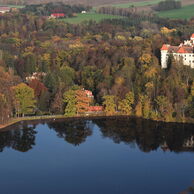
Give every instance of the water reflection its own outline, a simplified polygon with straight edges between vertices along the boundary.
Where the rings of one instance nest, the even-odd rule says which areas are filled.
[[[76,146],[84,142],[85,142],[87,137],[92,135],[92,131],[91,126],[89,121],[85,120],[75,120],[77,121],[63,122],[58,122],[50,123],[48,124],[49,128],[54,129],[56,132],[58,137],[62,138],[67,142]]]
[[[190,186],[185,190],[179,193],[182,194],[194,194],[194,182],[193,180],[193,184]]]
[[[123,142],[130,145],[137,144],[140,150],[144,152],[149,152],[157,149],[160,147],[165,151],[172,151],[176,152],[187,151],[194,151],[194,125],[187,124],[163,123],[156,122],[152,121],[137,119],[126,118],[124,119],[108,119],[94,120],[93,122],[98,125],[104,137],[110,138],[116,143]]]
[[[103,137],[112,139],[116,143],[120,143],[122,142],[129,145],[131,147],[138,146],[141,151],[145,152],[149,152],[153,150],[157,150],[159,147],[165,151],[183,152],[190,151],[194,151],[194,125],[188,124],[162,123],[151,121],[138,119],[128,118],[100,118],[102,119],[84,120],[76,120],[62,121],[60,120],[55,122],[51,121],[47,122],[48,127],[56,132],[58,138],[63,138],[67,142],[71,144],[76,146],[81,144],[86,141],[88,136],[91,136],[94,125],[98,126],[98,127],[101,132]],[[12,130],[0,132],[0,152],[3,152],[6,147],[22,152],[27,152],[35,146],[35,138],[37,133],[35,129],[37,124],[40,124],[40,122],[33,122],[33,126],[26,123],[17,126]]]
[[[6,147],[11,148],[18,151],[22,152],[26,152],[33,148],[34,145],[35,147],[35,137],[36,131],[34,130],[36,126],[25,126],[25,125],[21,128],[23,129],[19,129],[4,131],[0,133],[0,152],[3,152]]]

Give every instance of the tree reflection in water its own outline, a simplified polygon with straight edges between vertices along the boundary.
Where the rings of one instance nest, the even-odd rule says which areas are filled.
[[[165,151],[172,151],[176,152],[187,151],[194,151],[194,124],[185,124],[167,123],[157,122],[146,120],[130,118],[108,119],[99,119],[93,120],[94,123],[98,125],[104,137],[112,138],[114,142],[117,143],[123,142],[130,145],[136,143],[140,149],[145,152],[149,152],[156,149],[161,148]]]
[[[84,142],[85,142],[87,137],[92,135],[91,124],[91,122],[86,120],[74,120],[76,121],[62,122],[58,122],[50,123],[48,124],[49,128],[53,129],[57,132],[57,136],[61,138],[64,138],[64,140],[71,144],[75,145],[75,146],[80,144]]]
[[[67,142],[76,146],[86,141],[87,137],[92,135],[92,130],[94,125],[98,126],[101,132],[103,137],[107,138],[111,138],[115,143],[120,143],[122,142],[131,146],[138,146],[141,151],[145,152],[149,152],[156,149],[160,148],[166,151],[182,152],[185,151],[194,151],[194,124],[187,124],[165,123],[126,117],[120,117],[118,118],[101,118],[90,120],[78,119],[70,120],[66,120],[50,121],[46,122],[49,128],[55,130],[59,138],[63,138]],[[27,122],[26,124],[16,126],[14,129],[8,131],[0,132],[0,151],[2,152],[5,147],[11,148],[22,152],[26,152],[31,149],[32,149],[35,144],[35,136],[37,132],[35,130],[36,124],[41,123],[36,121],[30,127]]]
[[[194,194],[194,180],[191,186],[190,186],[185,190],[179,193],[182,194]]]
[[[0,152],[4,152],[3,151],[7,146],[7,148],[11,148],[18,151],[22,152],[26,152],[33,148],[33,147],[35,144],[35,137],[36,131],[34,130],[36,126],[37,125],[30,126],[24,125],[23,124],[22,129],[19,129],[4,131],[0,133]]]

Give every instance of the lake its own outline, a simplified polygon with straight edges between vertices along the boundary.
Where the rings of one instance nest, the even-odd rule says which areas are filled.
[[[169,124],[164,123],[125,117],[107,118],[90,119],[86,120],[76,119],[49,121],[22,122],[4,131],[0,131],[0,193],[5,194],[66,194],[150,194],[168,194],[179,193],[184,191],[190,193],[194,190],[194,125],[190,124],[177,124],[173,123]]]

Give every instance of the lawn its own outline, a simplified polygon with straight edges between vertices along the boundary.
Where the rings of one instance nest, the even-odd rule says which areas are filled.
[[[177,18],[184,19],[188,19],[192,17],[194,17],[194,5],[187,5],[189,6],[185,6],[180,9],[171,10],[167,11],[164,11],[158,12],[158,15],[161,17],[165,17],[179,19]]]
[[[84,21],[95,20],[93,21],[99,22],[104,19],[111,19],[124,18],[120,16],[109,15],[105,14],[101,14],[90,12],[92,13],[81,14],[81,13],[77,15],[77,17],[70,18],[66,18],[62,19],[64,21],[70,23],[77,24],[75,23],[80,23]]]
[[[126,3],[116,4],[112,5],[112,6],[120,8],[128,8],[132,6],[140,7],[143,6],[147,6],[156,4],[162,0],[149,0],[151,1],[146,1],[136,2],[132,2]]]

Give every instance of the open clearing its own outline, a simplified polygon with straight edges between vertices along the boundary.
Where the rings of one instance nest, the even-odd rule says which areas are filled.
[[[148,1],[143,0],[141,1],[130,1],[127,3],[123,3],[123,2],[121,3],[107,4],[107,6],[111,6],[110,5],[115,7],[122,8],[128,8],[132,6],[139,7],[148,7],[156,4],[164,0],[146,0]],[[190,5],[194,4],[194,0],[181,0],[181,2],[183,6]]]
[[[19,5],[1,5],[0,3],[0,6],[5,6],[13,8],[23,8],[25,6]]]
[[[70,18],[66,18],[62,19],[63,21],[74,24],[80,23],[86,21],[92,20],[98,22],[99,22],[105,19],[115,19],[122,18],[124,17],[111,15],[103,14],[91,13],[81,14],[81,13],[77,15],[77,17]]]
[[[149,6],[156,4],[162,0],[151,0],[153,1],[148,1],[134,2],[125,3],[117,4],[112,5],[112,6],[120,8],[128,8],[132,6],[138,7]]]
[[[184,19],[190,19],[188,18],[194,17],[194,3],[193,5],[189,5],[185,6],[180,9],[165,11],[158,12],[158,15],[161,17],[165,17],[179,19],[177,18]]]

